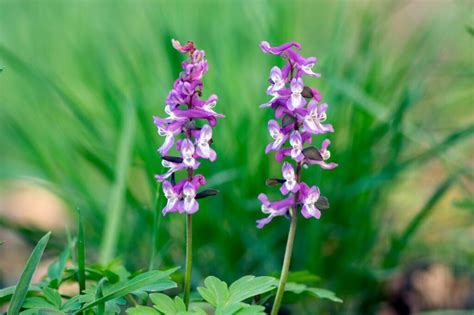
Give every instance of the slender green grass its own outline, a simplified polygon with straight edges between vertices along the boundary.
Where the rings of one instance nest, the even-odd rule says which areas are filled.
[[[107,212],[104,234],[101,249],[100,261],[105,264],[111,261],[115,254],[120,230],[120,226],[124,208],[125,190],[130,162],[131,156],[133,152],[133,145],[135,129],[135,109],[134,105],[129,104],[124,107],[124,122],[122,126],[122,131],[119,145],[117,153],[116,174],[114,185],[112,187],[109,206]]]
[[[79,295],[86,289],[85,266],[86,265],[85,260],[85,248],[84,233],[84,229],[80,212],[79,211],[78,218],[78,227],[77,234],[78,232],[76,249],[77,251],[77,278],[79,285]]]
[[[154,214],[153,217],[152,240],[151,238],[151,251],[149,265],[149,270],[153,270],[155,268],[156,256],[158,248],[157,249],[158,235],[162,216],[161,215],[161,209],[159,208],[160,204],[160,198],[162,195],[160,192],[161,185],[157,185],[152,209]]]
[[[41,238],[33,250],[27,262],[26,263],[22,273],[13,293],[7,313],[7,315],[14,315],[19,314],[22,305],[25,299],[28,292],[33,275],[40,261],[47,244],[50,236],[50,232],[49,232]]]

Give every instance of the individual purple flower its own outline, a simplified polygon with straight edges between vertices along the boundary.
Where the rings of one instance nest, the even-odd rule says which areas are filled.
[[[306,218],[310,218],[313,217],[319,219],[321,215],[321,211],[316,207],[316,203],[320,196],[320,189],[316,186],[312,186],[310,189],[307,184],[301,182],[301,186],[299,200],[302,204],[301,214]]]
[[[167,200],[167,205],[163,208],[162,212],[164,216],[166,213],[171,212],[175,212],[180,210],[180,191],[175,189],[172,184],[168,181],[163,181],[162,185],[163,189],[164,196],[165,196]]]
[[[269,215],[267,218],[261,219],[257,221],[257,228],[261,228],[272,220],[276,216],[281,216],[286,215],[289,209],[293,204],[294,201],[292,197],[288,197],[284,199],[274,202],[270,202],[265,194],[259,194],[258,198],[262,204],[261,209],[263,213]]]
[[[155,179],[159,182],[163,182],[164,180],[168,178],[174,173],[185,168],[184,164],[182,163],[178,163],[165,160],[162,161],[162,166],[169,169],[164,174],[156,175],[155,174]]]
[[[270,74],[270,82],[271,84],[267,90],[267,94],[272,95],[285,87],[285,80],[282,73],[281,69],[275,66],[271,69]]]
[[[182,125],[179,123],[166,124],[162,125],[156,122],[157,126],[158,130],[158,134],[165,137],[165,140],[161,147],[157,150],[162,156],[167,155],[167,154],[172,147],[174,143],[174,137],[181,132]],[[156,117],[155,116],[155,121],[156,121]]]
[[[199,159],[207,159],[213,162],[216,158],[216,153],[210,146],[212,142],[212,126],[216,125],[217,119],[224,116],[214,110],[218,99],[217,95],[213,94],[207,99],[201,99],[203,84],[201,80],[203,76],[208,70],[208,65],[204,51],[196,49],[193,42],[188,42],[183,45],[179,41],[172,39],[173,47],[184,54],[189,55],[189,59],[182,62],[183,70],[173,84],[173,89],[167,94],[165,110],[167,117],[153,117],[159,133],[165,140],[158,150],[163,159],[162,164],[167,170],[164,174],[156,175],[156,180],[162,183],[164,195],[167,199],[167,203],[162,213],[177,212],[191,214],[195,213],[199,208],[196,197],[201,198],[212,194],[204,194],[199,197],[198,189],[206,182],[202,175],[193,175],[193,173],[200,165]],[[186,170],[184,178],[174,185],[176,173],[182,170]],[[179,156],[167,156],[174,146],[179,153]],[[171,181],[166,180],[171,177]]]
[[[338,164],[333,162],[328,163],[324,162],[329,159],[331,155],[329,150],[327,150],[327,149],[330,144],[330,140],[326,138],[323,142],[319,151],[321,156],[321,159],[313,159],[307,158],[305,161],[307,165],[317,164],[321,166],[321,168],[326,169],[333,169],[338,166]]]
[[[314,134],[322,134],[335,131],[334,130],[331,124],[321,124],[327,119],[326,110],[328,105],[325,103],[318,105],[316,101],[312,100],[307,106],[308,112],[303,118],[303,123],[304,129]]]
[[[191,169],[197,168],[197,162],[194,156],[195,149],[193,143],[188,139],[184,139],[180,144],[178,149],[181,153],[182,158],[183,160],[183,164],[188,168],[193,168]]]
[[[271,151],[279,150],[284,143],[285,143],[288,138],[288,133],[283,132],[278,123],[276,120],[270,120],[268,123],[268,129],[271,136],[274,140],[273,142],[267,145],[265,152],[267,153]]]
[[[296,178],[293,166],[289,163],[285,162],[284,163],[282,167],[282,174],[285,181],[281,187],[280,190],[283,195],[285,195],[289,193],[290,192],[296,193],[299,189],[299,185]]]
[[[196,140],[196,151],[199,156],[203,158],[209,159],[210,161],[214,161],[216,158],[216,153],[210,146],[209,142],[211,141],[212,137],[212,129],[209,125],[205,124],[201,129],[198,137]]]
[[[188,214],[192,214],[196,212],[199,208],[199,205],[195,198],[196,196],[196,190],[194,186],[191,182],[186,182],[186,183],[183,188],[183,200],[182,207],[183,211],[187,213]]]
[[[302,152],[303,150],[303,140],[300,133],[297,131],[293,131],[290,137],[290,144],[292,148],[291,151],[291,158],[297,162],[299,162],[303,160],[304,156]]]
[[[287,105],[288,109],[292,111],[296,109],[300,108],[305,105],[306,101],[303,97],[302,94],[304,86],[303,82],[301,78],[295,78],[291,81],[290,86],[291,92],[291,96],[287,103]]]
[[[298,67],[299,72],[300,71],[304,74],[309,76],[320,77],[320,74],[318,73],[313,72],[312,68],[316,63],[317,59],[314,57],[309,57],[311,58],[304,59],[299,63],[297,63]]]
[[[177,50],[183,53],[191,52],[195,50],[194,43],[190,41],[188,41],[185,45],[181,45],[180,42],[174,39],[172,39],[172,46]]]
[[[334,132],[332,125],[323,123],[327,118],[326,110],[329,106],[325,103],[319,103],[322,99],[321,94],[316,88],[305,86],[303,78],[307,76],[317,77],[321,76],[312,70],[318,60],[314,57],[304,57],[300,54],[301,46],[298,42],[290,42],[275,47],[264,41],[260,45],[261,50],[266,53],[280,56],[286,60],[285,65],[281,68],[274,66],[270,72],[270,85],[267,90],[267,94],[272,96],[271,100],[259,107],[272,108],[276,117],[268,122],[268,129],[273,141],[266,146],[265,153],[276,151],[275,159],[282,164],[282,179],[271,180],[272,185],[281,184],[280,192],[286,196],[285,203],[286,208],[276,207],[273,203],[269,203],[265,195],[258,197],[262,203],[262,211],[266,214],[271,214],[266,218],[258,221],[258,226],[261,227],[270,221],[275,215],[283,212],[287,213],[290,207],[294,210],[301,209],[302,215],[306,218],[314,217],[319,219],[321,212],[316,208],[316,203],[320,197],[320,189],[316,186],[309,187],[306,183],[301,182],[301,169],[310,165],[317,164],[324,169],[331,169],[336,167],[337,163],[329,162],[330,153],[327,149],[330,142],[327,138],[323,142],[321,148],[311,146],[312,136]],[[293,199],[293,203],[287,204],[289,199]]]
[[[301,49],[301,44],[297,42],[291,42],[283,44],[283,45],[271,47],[271,45],[266,41],[262,41],[260,45],[261,50],[266,53],[269,53],[275,55],[280,55],[288,50],[293,47],[297,48],[298,50]]]

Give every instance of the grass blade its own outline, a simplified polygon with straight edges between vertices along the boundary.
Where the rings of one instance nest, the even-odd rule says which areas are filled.
[[[119,148],[117,154],[117,161],[115,171],[116,176],[114,184],[112,188],[111,196],[107,213],[107,219],[104,236],[102,242],[100,257],[101,264],[107,264],[114,256],[118,240],[118,235],[120,231],[120,221],[122,217],[128,172],[133,148],[136,118],[135,120],[135,105],[128,104],[123,116],[124,122],[120,139]]]
[[[393,240],[392,245],[388,253],[384,262],[384,267],[389,268],[394,266],[398,263],[401,253],[408,243],[419,227],[430,213],[439,200],[441,199],[458,177],[459,173],[455,173],[447,178],[444,182],[441,183],[419,212],[415,216],[397,239]]]
[[[121,297],[141,288],[146,287],[150,285],[156,285],[161,281],[165,281],[167,285],[162,288],[163,290],[172,288],[176,287],[176,283],[168,281],[168,276],[174,272],[178,269],[178,267],[163,271],[149,271],[139,275],[135,277],[124,283],[120,283],[113,287],[107,290],[107,292],[103,292],[103,296],[99,298],[94,301],[89,303],[79,310],[78,312],[81,312],[95,306],[115,298]]]
[[[49,232],[42,237],[35,247],[27,262],[16,287],[12,297],[10,305],[7,312],[7,315],[14,315],[18,314],[20,310],[28,291],[32,277],[39,263],[49,239],[51,232]]]
[[[153,210],[154,214],[153,219],[152,238],[151,243],[151,252],[149,264],[149,270],[153,270],[154,268],[156,257],[158,237],[158,231],[160,224],[162,216],[160,214],[160,207],[159,209],[161,193],[160,192],[160,185],[157,185],[156,189],[155,198],[153,206]]]
[[[85,283],[85,250],[84,235],[84,231],[81,214],[79,212],[78,225],[78,229],[77,252],[77,258],[78,272],[77,277],[79,285],[79,292],[81,295],[86,288]]]

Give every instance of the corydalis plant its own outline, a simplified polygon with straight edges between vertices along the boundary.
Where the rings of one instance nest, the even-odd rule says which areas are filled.
[[[187,308],[189,304],[192,255],[192,220],[191,215],[197,212],[199,208],[197,199],[216,194],[216,190],[197,191],[206,183],[205,176],[193,173],[200,165],[199,159],[207,159],[213,162],[216,158],[216,152],[209,146],[212,142],[212,127],[216,125],[216,118],[224,116],[213,111],[217,101],[217,96],[213,94],[207,100],[201,99],[203,85],[201,79],[208,69],[208,64],[203,50],[197,50],[192,42],[188,42],[184,45],[173,39],[172,43],[173,47],[182,53],[189,55],[190,60],[182,63],[183,72],[180,73],[166,99],[165,111],[169,116],[165,118],[153,117],[160,135],[165,137],[164,143],[158,150],[162,157],[162,165],[168,169],[164,174],[156,175],[156,179],[162,183],[163,192],[168,201],[162,211],[164,215],[169,212],[186,213],[186,262],[184,300]],[[172,156],[168,155],[174,144],[180,156]],[[177,182],[176,172],[184,170],[185,176]]]
[[[269,215],[265,218],[257,221],[257,226],[261,228],[277,216],[291,216],[291,222],[283,266],[278,289],[272,311],[276,315],[280,306],[287,278],[293,245],[297,219],[300,210],[304,218],[320,218],[322,210],[328,208],[328,202],[326,197],[321,196],[319,187],[309,185],[301,181],[301,169],[310,165],[317,164],[324,169],[334,169],[338,164],[325,162],[330,158],[330,153],[327,149],[330,143],[328,139],[324,140],[319,148],[311,146],[313,135],[325,134],[333,131],[332,125],[323,123],[327,118],[326,114],[327,104],[320,102],[322,98],[318,90],[304,85],[303,76],[320,77],[312,69],[316,62],[316,57],[303,58],[298,51],[302,48],[298,42],[291,42],[278,46],[272,47],[269,43],[264,41],[259,46],[264,53],[281,56],[288,62],[281,68],[274,66],[270,72],[270,85],[267,90],[267,94],[272,96],[271,100],[260,107],[271,107],[275,112],[275,118],[279,120],[269,120],[268,129],[273,141],[267,145],[265,152],[276,151],[276,160],[282,164],[282,178],[271,178],[266,181],[269,186],[280,185],[280,191],[285,198],[271,202],[265,194],[260,194],[259,199],[262,203],[262,212]]]

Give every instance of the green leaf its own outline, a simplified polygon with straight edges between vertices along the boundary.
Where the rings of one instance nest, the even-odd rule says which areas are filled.
[[[178,296],[175,297],[173,301],[169,296],[160,293],[150,294],[150,298],[153,303],[155,308],[162,313],[166,315],[196,315],[207,314],[203,310],[196,306],[191,306],[189,311],[186,311],[186,307],[184,301]]]
[[[320,280],[320,277],[306,270],[302,270],[302,271],[289,272],[288,277],[288,282],[302,283],[306,283],[315,282]]]
[[[323,299],[328,299],[334,302],[342,303],[344,301],[343,300],[339,298],[331,291],[325,289],[317,288],[307,288],[306,291],[311,293],[316,296]]]
[[[50,286],[53,286],[54,288],[58,288],[63,276],[65,269],[67,261],[68,260],[70,256],[70,252],[69,247],[66,247],[63,251],[59,256],[57,260],[51,264],[48,268],[48,276],[50,279]]]
[[[177,311],[186,311],[186,307],[184,301],[178,296],[176,296],[174,300],[175,306]]]
[[[43,297],[27,297],[22,305],[22,308],[31,309],[38,308],[42,308],[57,309],[59,308],[52,304]]]
[[[264,307],[260,305],[250,305],[240,309],[240,310],[235,313],[235,315],[266,315],[265,311],[265,307]]]
[[[178,268],[173,268],[166,271],[149,271],[139,275],[125,282],[120,282],[106,289],[103,296],[85,305],[80,311],[82,311],[90,308],[101,303],[120,297],[124,296],[134,291],[147,286],[161,282],[163,279],[168,280],[169,275],[176,271]]]
[[[137,305],[137,306],[129,308],[126,310],[127,314],[132,315],[159,315],[162,314],[155,309],[154,308],[145,306]]]
[[[103,288],[107,280],[106,278],[102,278],[97,284],[95,295],[95,299],[99,299],[103,297]],[[105,302],[101,302],[103,303],[99,303],[97,309],[97,314],[99,315],[103,315],[105,311]]]
[[[288,283],[287,283],[285,287],[285,291],[292,292],[296,294],[300,294],[304,292],[307,288],[308,287],[304,284],[290,282]]]
[[[176,312],[176,308],[175,303],[170,297],[164,294],[158,293],[153,293],[155,294],[150,294],[150,299],[153,303],[155,308],[159,310],[161,312],[165,314],[168,314]]]
[[[229,291],[226,283],[213,276],[209,276],[204,280],[205,287],[198,287],[197,289],[200,295],[208,302],[212,305],[216,306],[220,304],[225,304],[229,297]]]
[[[249,275],[243,277],[236,281],[230,286],[229,291],[229,296],[228,303],[234,303],[241,302],[248,298],[267,292],[274,289],[276,283],[276,279],[272,277],[265,277],[267,276],[257,277]]]
[[[51,233],[49,232],[44,236],[42,237],[35,247],[27,262],[16,287],[12,297],[10,305],[7,312],[7,315],[14,315],[18,314],[24,301],[28,291],[29,287],[33,274],[37,267],[39,263],[45,248],[48,242]]]
[[[68,312],[72,312],[76,310],[80,309],[81,305],[80,298],[82,296],[78,295],[74,297],[65,302],[61,308],[62,311]]]
[[[215,315],[225,315],[234,314],[238,312],[238,311],[242,309],[244,303],[235,303],[237,304],[219,305],[216,308]]]
[[[0,290],[0,302],[5,299],[12,295],[14,293],[16,286],[11,286],[1,289]],[[40,287],[37,285],[30,285],[27,292],[42,291]]]
[[[140,289],[133,292],[131,292],[135,294],[139,294],[142,292],[158,292],[174,288],[178,287],[177,286],[177,284],[173,281],[164,279],[159,282],[151,285],[145,286]]]
[[[45,287],[43,291],[45,299],[48,301],[52,304],[57,308],[59,309],[60,308],[62,303],[60,294],[59,294],[57,290],[49,287]]]
[[[62,311],[50,308],[36,308],[32,309],[29,309],[20,313],[22,315],[66,315],[66,313]]]

